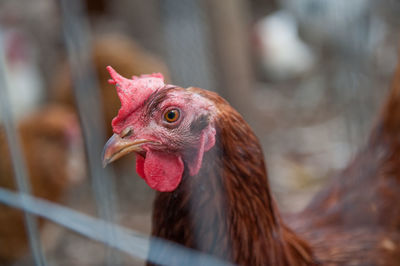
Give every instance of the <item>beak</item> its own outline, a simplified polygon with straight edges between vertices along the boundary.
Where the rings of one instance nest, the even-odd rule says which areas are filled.
[[[134,152],[140,152],[145,151],[141,147],[142,145],[152,141],[144,139],[130,140],[121,138],[118,134],[114,134],[107,142],[104,147],[102,155],[103,167],[112,162],[120,158],[129,153]]]

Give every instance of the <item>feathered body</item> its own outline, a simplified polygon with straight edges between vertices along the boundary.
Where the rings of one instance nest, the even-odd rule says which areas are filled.
[[[261,148],[257,138],[242,117],[224,100],[215,93],[196,88],[189,88],[188,91],[198,94],[212,101],[216,106],[217,111],[213,122],[216,129],[216,142],[215,147],[205,154],[200,171],[197,175],[191,177],[188,171],[184,172],[182,182],[174,192],[159,192],[156,197],[154,205],[152,234],[216,256],[242,265],[312,265],[314,261],[310,249],[306,243],[295,235],[282,221],[269,191],[269,187]],[[201,130],[205,123],[200,120],[194,120],[192,127]],[[160,253],[159,249],[153,252]]]
[[[356,265],[363,265],[366,261],[373,265],[400,265],[400,134],[400,66],[399,66],[388,98],[365,146],[360,150],[351,163],[325,188],[318,193],[305,210],[290,219],[292,225],[309,240],[318,256],[324,261],[334,264],[341,265],[351,262]]]
[[[52,201],[60,201],[67,190],[74,184],[82,180],[84,173],[82,142],[78,121],[76,116],[70,109],[55,105],[49,105],[27,116],[18,124],[18,131],[29,176],[32,193],[36,196]],[[29,251],[29,245],[26,233],[24,218],[22,211],[0,204],[0,265],[9,265]],[[0,187],[16,190],[16,186],[9,150],[4,131],[0,128]],[[40,220],[41,227],[44,220]]]
[[[155,200],[153,214],[153,235],[205,252],[239,265],[399,265],[400,227],[400,170],[399,144],[400,122],[400,80],[396,80],[391,96],[366,147],[332,184],[320,192],[303,212],[282,218],[271,196],[261,146],[251,129],[243,119],[228,103],[215,93],[196,88],[185,89],[175,86],[156,82],[147,76],[130,80],[122,78],[110,68],[112,83],[116,84],[122,105],[118,115],[113,121],[114,135],[105,146],[104,162],[108,163],[134,150],[137,154],[137,172],[151,187],[159,191]],[[161,247],[155,246],[151,249],[152,255],[165,255]]]

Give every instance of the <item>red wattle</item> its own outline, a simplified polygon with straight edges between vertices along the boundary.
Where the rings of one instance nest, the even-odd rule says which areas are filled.
[[[136,169],[138,173],[146,182],[151,188],[161,192],[169,192],[175,190],[178,186],[182,178],[183,173],[184,169],[184,165],[182,160],[180,156],[173,155],[162,152],[155,151],[149,150],[146,154],[146,158],[144,158],[138,154],[136,158]]]
[[[144,179],[145,179],[144,168],[144,166],[145,158],[139,154],[136,154],[136,170],[139,176],[143,178]]]

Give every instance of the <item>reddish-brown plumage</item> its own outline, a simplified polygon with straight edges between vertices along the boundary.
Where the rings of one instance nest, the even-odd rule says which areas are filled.
[[[58,105],[48,105],[26,116],[18,125],[18,131],[29,176],[29,181],[33,195],[52,201],[61,201],[66,192],[75,184],[83,180],[85,166],[82,160],[84,156],[82,148],[82,142],[78,120],[75,113],[68,108]],[[29,253],[29,245],[22,211],[0,204],[0,265],[12,265],[14,261]],[[4,130],[0,127],[0,187],[15,190],[16,186],[9,149]],[[40,220],[40,229],[44,223],[44,220]]]
[[[228,103],[215,93],[196,88],[183,89],[175,87],[155,92],[163,95],[162,101],[176,101],[186,116],[171,132],[163,128],[157,117],[163,110],[161,103],[154,115],[150,102],[144,102],[143,110],[135,114],[136,117],[150,117],[154,123],[142,122],[125,124],[134,128],[132,139],[148,136],[157,139],[159,144],[145,148],[182,156],[185,165],[181,183],[173,192],[158,192],[154,203],[152,235],[176,242],[240,265],[400,265],[400,69],[390,96],[366,146],[346,169],[329,185],[317,195],[303,212],[282,218],[271,196],[261,146],[251,129],[243,119]],[[200,170],[195,174],[190,173],[188,166],[204,131],[211,127],[215,130],[215,144],[203,156]],[[161,247],[153,247],[150,252],[153,256],[164,255]],[[146,157],[146,152],[140,151],[142,156]],[[143,134],[144,127],[147,135]]]
[[[307,244],[293,233],[283,222],[270,195],[262,151],[257,138],[242,117],[224,100],[214,93],[191,87],[189,91],[199,94],[215,103],[218,110],[216,125],[216,142],[215,147],[205,154],[200,172],[195,176],[190,176],[186,169],[181,183],[177,190],[169,193],[158,193],[154,204],[153,223],[153,235],[177,242],[186,246],[191,247],[241,265],[314,265],[314,259],[311,251]],[[157,249],[155,253],[161,252]]]
[[[341,265],[345,263],[357,265],[400,265],[400,66],[399,64],[388,98],[365,146],[359,152],[351,163],[324,189],[318,193],[314,199],[305,210],[291,219],[293,227],[309,241],[321,261],[329,262],[333,265]]]

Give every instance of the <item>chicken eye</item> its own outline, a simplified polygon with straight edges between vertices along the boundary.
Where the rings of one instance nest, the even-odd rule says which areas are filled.
[[[180,115],[180,111],[177,109],[172,109],[168,111],[164,114],[164,120],[169,123],[171,123],[175,122],[179,119]]]

